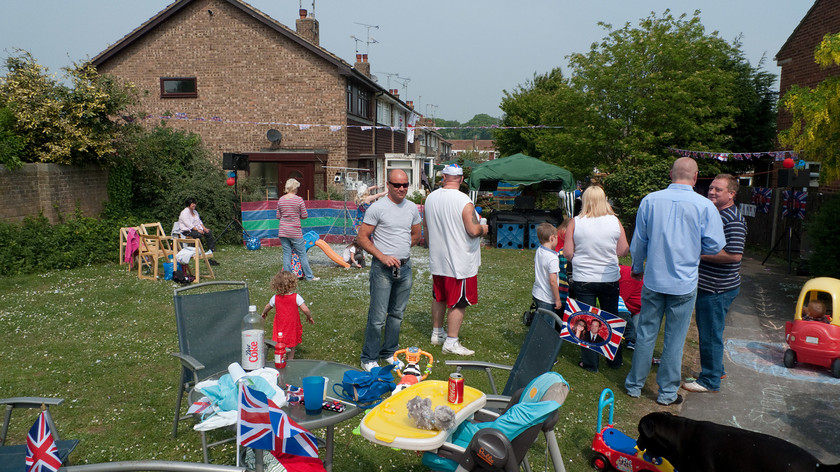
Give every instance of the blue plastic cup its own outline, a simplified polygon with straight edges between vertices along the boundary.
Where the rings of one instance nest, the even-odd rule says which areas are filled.
[[[302,378],[302,385],[304,392],[304,404],[306,413],[310,415],[316,415],[321,413],[324,398],[325,382],[325,378],[320,376],[311,376]]]

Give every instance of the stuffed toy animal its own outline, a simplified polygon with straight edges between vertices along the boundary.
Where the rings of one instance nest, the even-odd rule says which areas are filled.
[[[432,430],[448,430],[455,427],[455,413],[449,406],[441,405],[432,410],[431,399],[416,396],[407,402],[408,415],[414,420],[415,426],[421,429]]]

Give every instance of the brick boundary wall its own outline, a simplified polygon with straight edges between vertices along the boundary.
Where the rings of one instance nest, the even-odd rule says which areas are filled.
[[[0,165],[0,199],[3,203],[0,207],[0,220],[8,222],[21,222],[26,216],[37,216],[41,210],[51,223],[58,223],[62,218],[73,214],[78,203],[85,216],[96,217],[102,212],[104,203],[107,199],[107,187],[108,175],[107,171],[96,166],[72,166],[49,163],[30,163],[17,170],[10,170]]]

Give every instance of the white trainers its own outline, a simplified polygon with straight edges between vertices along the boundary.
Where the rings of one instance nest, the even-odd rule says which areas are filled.
[[[402,371],[405,367],[405,365],[401,360],[397,359],[396,360],[391,357],[392,358],[388,358],[382,359],[382,361],[388,364],[393,364],[394,366],[394,370],[398,370]]]
[[[434,331],[433,331],[431,335],[431,341],[430,341],[432,345],[441,345],[445,342],[446,336],[446,334],[439,334]]]
[[[361,364],[362,369],[367,372],[370,372],[373,368],[378,367],[379,367],[379,363],[376,361],[372,361],[366,362],[362,361]]]
[[[701,393],[707,393],[711,392],[713,393],[717,393],[717,391],[712,390],[700,384],[696,381],[691,382],[682,384],[682,388],[690,392]]]
[[[210,256],[213,255],[213,251],[211,249],[210,251],[206,251],[205,254],[206,256]]]
[[[461,345],[459,341],[454,341],[451,345],[445,344],[443,345],[442,352],[448,354],[455,354],[465,356],[469,356],[474,354],[473,350],[468,349]]]
[[[320,277],[314,277],[310,279],[305,279],[308,281],[319,281],[320,279]]]

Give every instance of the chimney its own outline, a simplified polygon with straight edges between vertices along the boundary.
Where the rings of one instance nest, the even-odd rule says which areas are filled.
[[[361,73],[367,77],[371,77],[370,69],[370,65],[367,59],[367,54],[356,54],[356,63],[354,64],[354,68]]]
[[[414,105],[413,101],[407,101],[406,103],[409,108],[413,110],[414,109]]]
[[[303,9],[299,9],[300,18],[296,20],[296,33],[314,45],[319,46],[319,23],[313,16],[307,16],[307,10]]]

